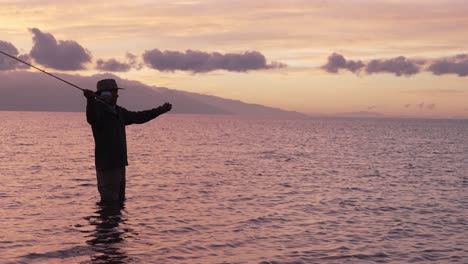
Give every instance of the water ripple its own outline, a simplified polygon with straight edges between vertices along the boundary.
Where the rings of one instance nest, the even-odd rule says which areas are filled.
[[[2,142],[0,197],[2,201],[0,212],[2,231],[0,235],[0,263],[259,263],[263,264],[308,263],[409,263],[413,262],[468,263],[468,194],[468,155],[468,123],[464,121],[425,120],[333,119],[283,120],[234,117],[189,116],[169,115],[148,124],[128,127],[129,160],[126,207],[110,208],[96,204],[98,197],[94,172],[92,135],[82,113],[9,113],[0,130]],[[15,114],[27,121],[28,127],[16,121]]]

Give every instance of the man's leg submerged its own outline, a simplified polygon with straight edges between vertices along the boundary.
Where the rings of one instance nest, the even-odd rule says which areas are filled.
[[[126,170],[124,166],[121,170],[121,178],[120,185],[119,196],[119,200],[122,204],[124,202],[126,198],[125,194],[126,184]]]
[[[123,189],[125,189],[125,167],[123,168],[112,169],[106,170],[96,170],[98,188],[101,198],[101,202],[107,203],[108,202],[116,202],[121,200],[121,196],[120,192],[123,184]]]

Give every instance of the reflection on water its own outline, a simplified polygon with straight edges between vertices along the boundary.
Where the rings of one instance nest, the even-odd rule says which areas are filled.
[[[125,208],[96,206],[99,196],[96,186],[92,135],[83,113],[0,113],[0,263],[175,263],[322,263],[326,264],[345,263],[468,263],[468,177],[468,122],[463,120],[320,119],[300,120],[281,120],[220,116],[192,116],[168,115],[142,126],[130,126],[127,133],[129,150],[128,184]]]
[[[89,237],[90,239],[85,242],[90,245],[95,253],[91,257],[91,263],[127,263],[128,257],[125,252],[121,247],[121,246],[124,241],[124,237],[125,229],[120,227],[120,223],[124,222],[122,212],[124,206],[119,204],[100,204],[98,210],[94,213],[96,214],[85,218],[90,222],[88,223],[96,228]]]
[[[85,243],[71,243],[66,240],[72,240],[65,236],[56,238],[50,242],[63,243],[63,248],[56,250],[47,249],[37,253],[29,253],[18,258],[18,262],[6,262],[9,263],[104,263],[131,263],[130,259],[124,249],[125,245],[125,237],[131,237],[128,233],[130,229],[122,227],[126,220],[123,213],[124,209],[124,204],[101,204],[97,203],[92,211],[94,211],[91,215],[81,218],[89,222],[85,225],[79,224],[72,225],[84,236],[77,236],[78,241],[85,239]],[[47,228],[48,231],[54,233],[64,233],[63,231]],[[38,245],[38,250],[44,246]],[[0,257],[0,263],[3,263]]]

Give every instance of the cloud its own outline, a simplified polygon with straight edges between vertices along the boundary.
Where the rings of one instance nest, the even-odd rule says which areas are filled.
[[[127,63],[122,63],[113,58],[106,60],[99,59],[96,64],[96,69],[104,71],[119,72],[126,72],[130,70],[131,69],[131,65]]]
[[[354,73],[355,73],[361,70],[365,65],[360,61],[358,61],[346,60],[343,55],[335,53],[333,53],[328,57],[328,61],[327,64],[323,65],[321,68],[330,73],[338,73],[340,69],[343,69],[348,70]]]
[[[428,66],[427,70],[431,72],[436,75],[452,74],[456,74],[461,77],[468,76],[468,54],[460,54],[455,56],[447,58],[444,58],[437,60]]]
[[[355,61],[351,60],[347,60],[342,54],[334,53],[329,56],[326,64],[321,67],[324,70],[330,73],[338,73],[341,69],[351,71],[349,72],[358,73],[364,68],[366,73],[370,74],[379,73],[392,73],[398,76],[407,75],[407,76],[415,74],[420,72],[420,68],[419,64],[422,63],[421,61],[411,60],[401,56],[395,58],[387,59],[375,59],[370,61],[366,64],[359,60]]]
[[[17,61],[4,55],[5,54],[0,54],[0,71],[5,71],[19,69],[24,69],[30,67]],[[19,53],[16,47],[12,44],[8,42],[2,41],[0,39],[0,50],[10,55],[18,58],[24,61],[29,62],[30,62],[30,57],[26,54],[19,55]]]
[[[143,61],[151,68],[161,71],[173,71],[178,70],[187,71],[191,71],[195,73],[210,72],[208,71],[222,70],[238,72],[246,72],[252,70],[279,68],[287,67],[286,65],[281,63],[275,62],[267,65],[265,56],[256,51],[251,51],[237,54],[233,53],[222,54],[217,52],[209,53],[200,51],[188,50],[185,53],[177,51],[161,51],[157,49],[152,49],[154,50],[146,51],[143,55]]]
[[[137,56],[133,54],[129,53],[126,54],[126,61],[127,59],[128,63],[132,65],[132,67],[133,67],[137,69],[141,69],[143,66],[142,64],[138,63],[137,62]]]
[[[420,72],[420,67],[417,61],[412,60],[408,59],[403,56],[401,56],[394,58],[385,60],[378,59],[374,59],[367,63],[365,71],[370,74],[377,73],[392,73],[396,75],[396,76],[400,76],[404,75],[408,76],[416,74]]]
[[[51,68],[59,70],[78,70],[85,69],[85,64],[91,61],[91,57],[90,52],[86,50],[76,42],[71,40],[63,40],[57,41],[53,35],[49,33],[42,33],[37,27],[29,30],[33,35],[33,40],[34,44],[30,53],[30,56],[38,63]]]
[[[137,56],[130,53],[126,53],[126,61],[124,62],[120,62],[116,59],[112,58],[108,60],[99,59],[96,64],[96,69],[104,71],[117,72],[126,72],[132,69],[133,68],[137,69],[141,69],[142,65],[137,63]]]
[[[355,73],[360,73],[363,68],[366,74],[389,73],[399,76],[410,76],[426,71],[430,72],[435,75],[455,74],[461,77],[468,76],[468,54],[460,54],[450,57],[444,57],[436,59],[423,58],[419,59],[412,59],[401,56],[389,59],[373,59],[367,62],[356,61],[348,60],[341,54],[334,53],[329,56],[326,64],[320,68],[330,73],[338,73],[341,68]]]

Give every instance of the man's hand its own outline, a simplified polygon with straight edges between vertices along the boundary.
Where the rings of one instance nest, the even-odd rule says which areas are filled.
[[[168,112],[172,109],[172,105],[169,103],[167,102],[162,105],[162,109],[166,112]]]
[[[83,89],[83,95],[88,99],[92,99],[90,98],[96,97],[96,93],[93,91],[85,89],[84,91]]]

